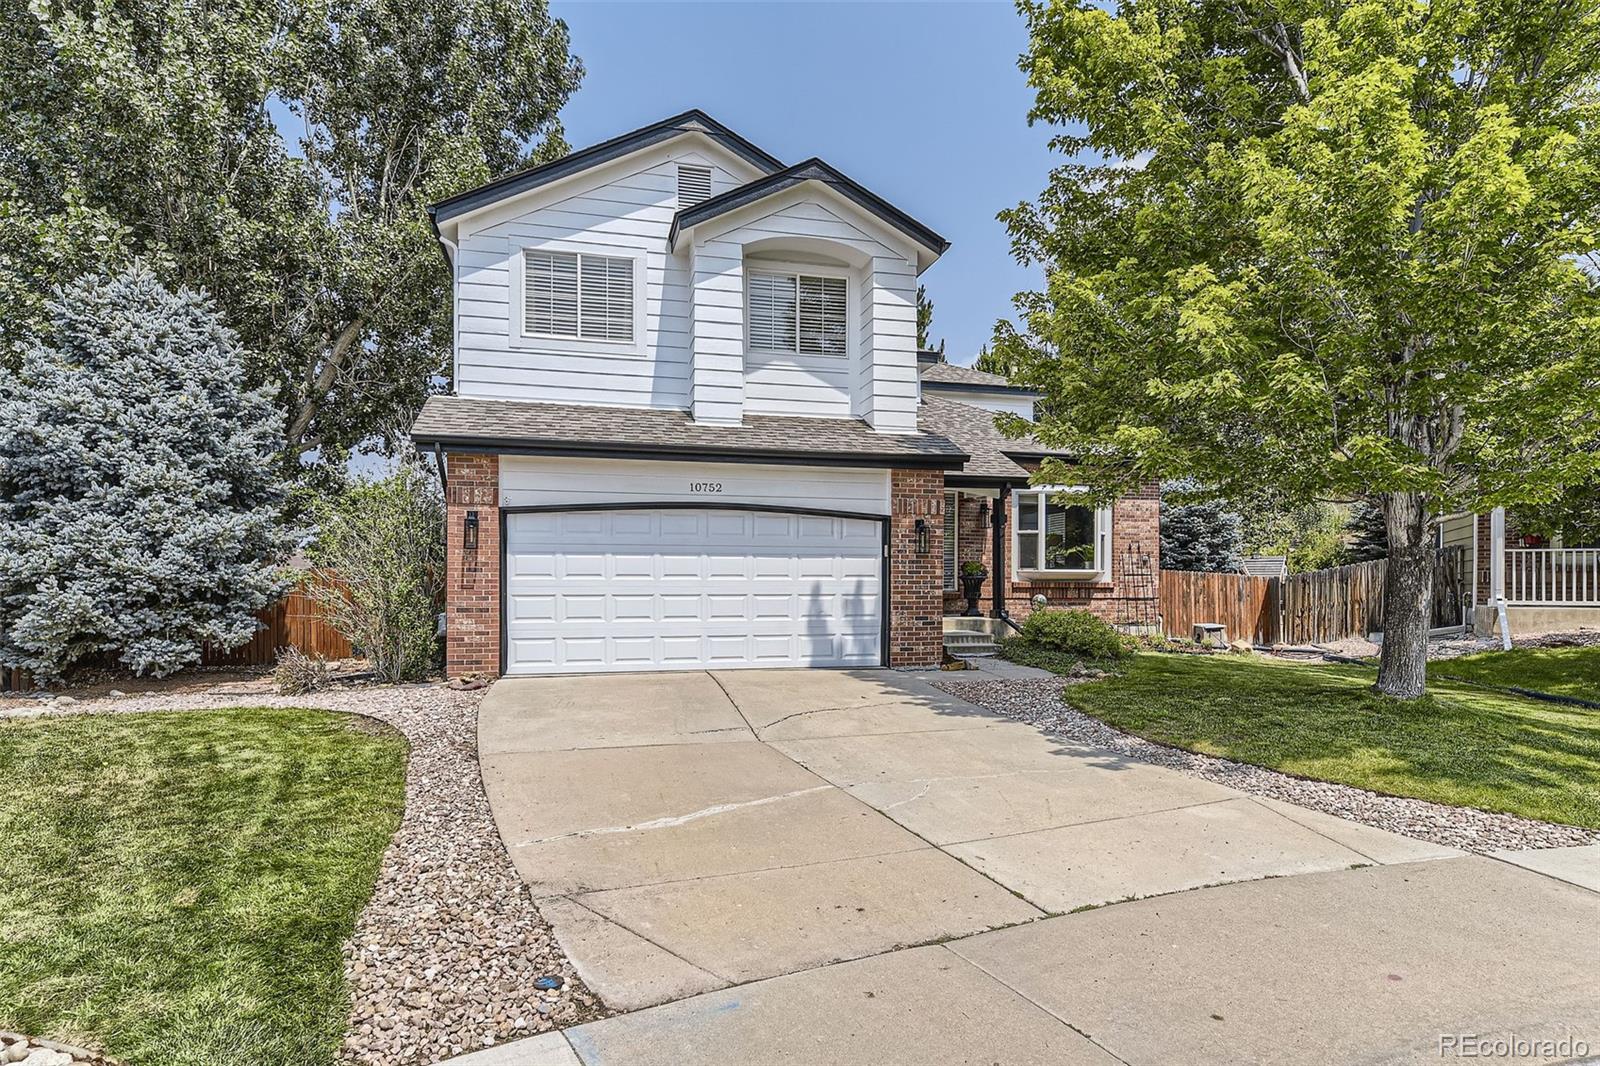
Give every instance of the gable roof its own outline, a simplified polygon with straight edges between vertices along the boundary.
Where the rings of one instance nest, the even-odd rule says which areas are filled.
[[[765,173],[783,169],[781,161],[753,144],[698,109],[693,109],[571,153],[554,161],[513,173],[434,203],[427,209],[434,226],[502,199],[528,191],[684,134],[699,133],[709,137]]]
[[[813,157],[677,212],[669,232],[668,247],[674,249],[680,232],[808,181],[820,182],[938,256],[949,248],[950,242],[931,229],[870,191],[819,158]]]
[[[1021,386],[1013,385],[1003,376],[941,361],[922,361],[919,367],[924,388],[954,392],[996,392],[1038,397],[1042,395],[1038,391]]]
[[[1012,438],[1002,433],[996,425],[994,412],[949,398],[924,395],[919,412],[919,428],[949,440],[970,457],[960,469],[946,474],[948,481],[999,481],[1024,484],[1031,474],[1016,459],[1065,454],[1051,451],[1033,437]]]

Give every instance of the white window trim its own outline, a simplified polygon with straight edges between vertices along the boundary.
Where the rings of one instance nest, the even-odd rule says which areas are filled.
[[[1058,486],[1031,487],[1013,491],[1010,516],[1011,534],[1011,567],[1013,578],[1043,578],[1073,580],[1096,580],[1109,581],[1112,546],[1112,508],[1100,507],[1095,509],[1096,569],[1078,569],[1023,568],[1020,563],[1020,503],[1023,495],[1038,495],[1042,496],[1084,494],[1087,490],[1082,486]]]
[[[797,360],[817,360],[832,363],[855,358],[857,349],[857,336],[859,330],[857,304],[859,298],[858,283],[854,272],[846,268],[837,268],[823,265],[766,260],[747,260],[744,265],[742,303],[741,312],[744,324],[744,341],[747,354],[764,358],[783,358]],[[757,348],[751,343],[749,305],[750,279],[751,274],[804,275],[813,277],[841,279],[845,281],[846,333],[846,349],[843,354],[801,353],[794,350],[784,350]]]
[[[515,348],[578,354],[642,356],[646,353],[646,308],[649,301],[647,286],[646,253],[641,248],[605,246],[572,241],[553,240],[549,241],[527,241],[513,244],[508,269],[510,319],[509,344]],[[529,333],[526,328],[526,254],[531,250],[630,259],[633,265],[634,285],[633,316],[633,341],[611,341]]]

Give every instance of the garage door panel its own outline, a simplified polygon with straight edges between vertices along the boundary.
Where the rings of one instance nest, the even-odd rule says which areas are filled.
[[[668,510],[508,515],[506,532],[507,662],[509,673],[796,665],[873,666],[881,657],[881,525],[875,520],[761,512]]]

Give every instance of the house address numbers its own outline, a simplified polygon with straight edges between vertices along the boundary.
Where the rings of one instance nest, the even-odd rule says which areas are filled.
[[[708,494],[720,494],[723,490],[723,486],[721,482],[713,481],[691,481],[689,486],[691,493]]]

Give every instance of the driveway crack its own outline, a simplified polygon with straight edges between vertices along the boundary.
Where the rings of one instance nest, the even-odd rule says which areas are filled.
[[[526,847],[560,840],[579,839],[612,834],[629,833],[676,827],[698,820],[738,810],[762,806],[830,789],[832,785],[825,784],[751,800],[714,805],[681,815],[667,816],[633,824],[580,830],[546,837],[534,838],[516,843],[511,847]]]

